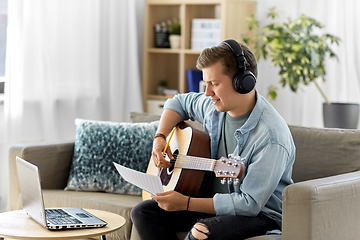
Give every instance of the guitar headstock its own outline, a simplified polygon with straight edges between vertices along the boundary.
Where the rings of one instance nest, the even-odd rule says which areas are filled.
[[[240,179],[242,176],[244,172],[244,166],[243,162],[239,162],[223,157],[221,157],[216,163],[213,171],[215,172],[216,177],[223,178],[236,178]]]

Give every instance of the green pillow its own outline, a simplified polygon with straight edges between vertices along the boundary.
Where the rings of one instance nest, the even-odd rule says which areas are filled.
[[[115,162],[126,167],[143,172],[145,173],[151,156],[152,146],[152,138],[157,130],[158,122],[144,123],[121,123],[75,119],[76,129],[76,137],[74,153],[70,174],[67,186],[64,190],[92,191],[102,191],[111,193],[115,193],[135,195],[141,195],[141,189],[123,180],[115,168],[113,162]]]

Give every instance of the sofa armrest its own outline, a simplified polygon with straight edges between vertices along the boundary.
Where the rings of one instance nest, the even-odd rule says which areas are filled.
[[[41,177],[42,187],[44,189],[62,189],[66,186],[70,170],[74,148],[74,141],[68,142],[35,143],[14,145],[9,150],[9,187],[8,210],[14,210],[22,208],[16,163],[16,155],[34,164],[39,167]]]
[[[283,240],[292,240],[315,239],[319,240],[336,239],[352,239],[356,236],[360,235],[359,219],[360,213],[360,171],[344,174],[329,177],[296,183],[285,188],[283,195],[283,217],[282,226]]]

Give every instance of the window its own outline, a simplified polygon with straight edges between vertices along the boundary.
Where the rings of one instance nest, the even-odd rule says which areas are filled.
[[[4,91],[5,73],[5,64],[6,48],[6,44],[7,24],[7,1],[9,0],[0,0],[0,94],[5,92]]]

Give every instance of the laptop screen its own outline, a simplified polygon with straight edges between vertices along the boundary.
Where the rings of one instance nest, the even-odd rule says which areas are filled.
[[[16,157],[21,195],[24,211],[32,218],[40,224],[46,227],[47,225],[45,215],[45,211],[40,181],[39,171],[37,166],[33,165],[22,159],[18,157]]]

